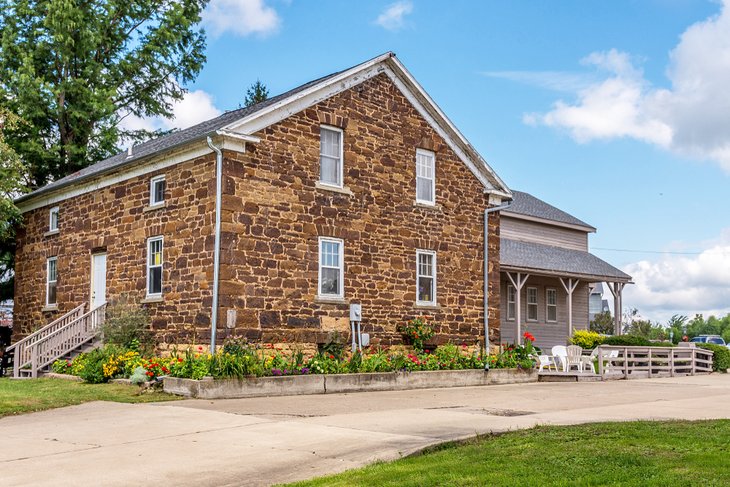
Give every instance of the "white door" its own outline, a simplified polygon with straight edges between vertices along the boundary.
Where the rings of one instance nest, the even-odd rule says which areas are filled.
[[[106,253],[92,255],[91,296],[91,310],[106,302]]]

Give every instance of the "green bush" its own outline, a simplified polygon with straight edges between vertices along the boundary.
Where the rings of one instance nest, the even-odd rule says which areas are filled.
[[[613,335],[605,338],[603,342],[604,345],[623,346],[650,346],[653,344],[646,338],[641,336],[631,335]]]
[[[713,371],[717,371],[726,372],[730,367],[730,350],[725,346],[714,344],[697,344],[698,347],[704,349],[709,350],[713,352]]]
[[[97,349],[86,354],[84,366],[79,375],[85,382],[94,384],[107,382],[108,378],[105,377],[103,368],[104,364],[108,358],[108,355],[105,349]]]
[[[593,349],[604,342],[605,337],[599,333],[593,331],[583,330],[576,330],[573,335],[569,340],[569,344],[579,346],[585,349]]]
[[[151,320],[147,310],[133,303],[125,296],[113,302],[107,307],[107,317],[101,328],[102,335],[105,343],[112,344],[127,350],[138,351],[144,355],[152,353],[155,345],[154,338],[151,328]]]

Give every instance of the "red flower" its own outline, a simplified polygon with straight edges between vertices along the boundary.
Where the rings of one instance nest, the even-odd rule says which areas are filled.
[[[203,350],[203,347],[202,346],[198,346],[198,350],[201,351]]]
[[[523,338],[526,340],[533,341],[535,341],[535,337],[528,331],[523,334]]]
[[[329,357],[330,359],[334,359],[335,358],[334,355],[330,354]]]

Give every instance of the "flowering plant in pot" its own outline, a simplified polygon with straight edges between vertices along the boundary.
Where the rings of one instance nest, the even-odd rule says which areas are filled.
[[[426,317],[417,317],[400,326],[399,330],[413,347],[416,352],[422,353],[424,348],[424,343],[431,339],[434,335],[433,327],[426,321]]]

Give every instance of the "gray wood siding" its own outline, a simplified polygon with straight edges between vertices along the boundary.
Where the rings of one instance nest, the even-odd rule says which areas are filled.
[[[501,220],[500,236],[509,239],[530,242],[567,248],[571,249],[588,251],[588,233],[583,231],[570,229],[543,223],[529,221],[511,218],[507,214],[503,214]]]
[[[566,345],[568,337],[568,316],[567,295],[558,278],[531,276],[527,281],[521,292],[521,317],[522,327],[521,332],[530,331],[536,338],[535,344],[540,347],[548,353],[553,345]],[[573,293],[573,330],[589,328],[588,309],[589,287],[587,282],[581,282]],[[501,344],[516,342],[516,320],[507,320],[507,286],[511,284],[508,278],[502,273],[500,286],[501,296],[500,314],[501,318]],[[538,287],[538,321],[527,321],[527,287]],[[546,322],[546,291],[547,287],[557,289],[557,322]]]

